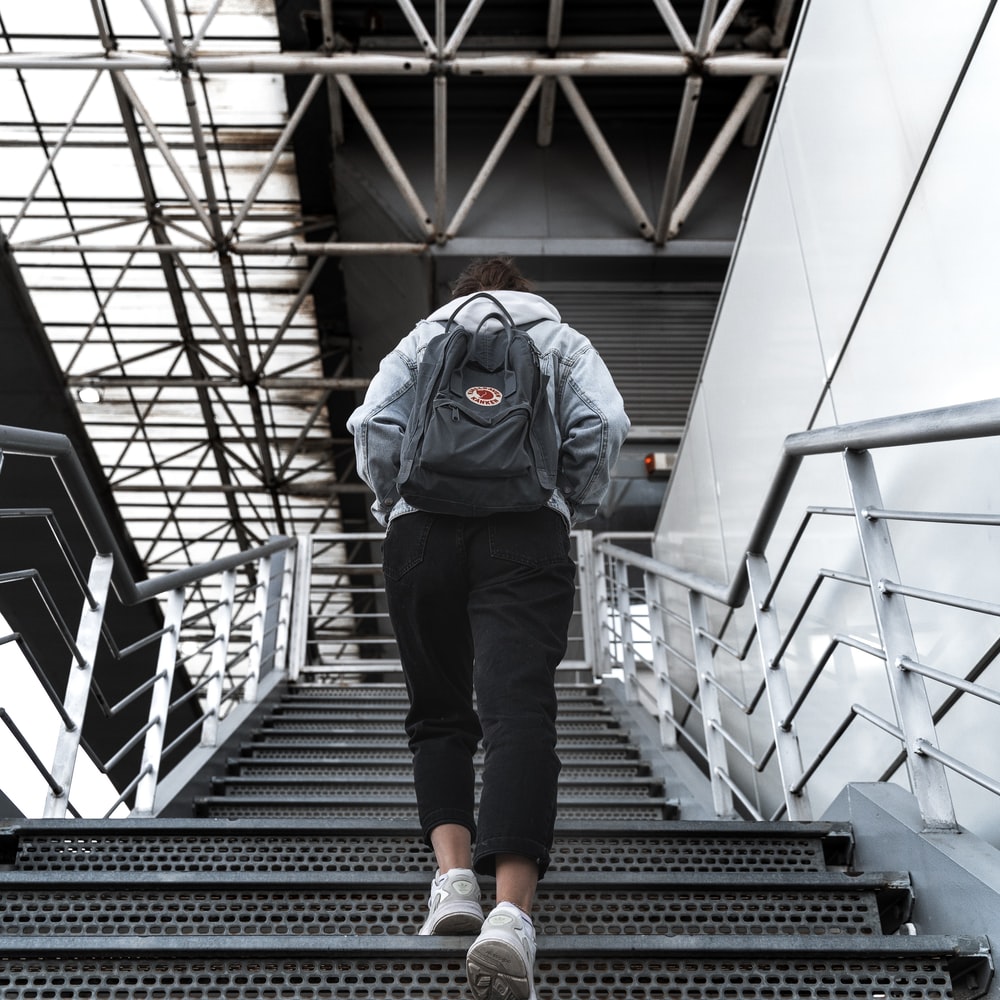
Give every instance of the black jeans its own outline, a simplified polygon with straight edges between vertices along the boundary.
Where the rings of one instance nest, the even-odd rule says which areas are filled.
[[[431,830],[444,822],[467,826],[475,840],[474,867],[480,874],[495,875],[495,855],[508,852],[536,859],[541,877],[548,865],[555,821],[557,781],[555,670],[565,653],[575,587],[575,568],[569,553],[569,535],[564,521],[556,511],[544,510],[469,518],[419,512],[399,516],[391,522],[382,551],[388,607],[397,640],[411,705],[406,720],[422,832],[428,843]],[[474,757],[480,737],[484,747],[483,785],[476,828]]]

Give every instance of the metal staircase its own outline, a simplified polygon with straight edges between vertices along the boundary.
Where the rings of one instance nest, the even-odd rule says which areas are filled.
[[[433,857],[420,841],[402,727],[406,694],[394,685],[300,685],[288,686],[253,732],[246,735],[189,819],[17,821],[0,834],[0,998],[180,998],[416,1000],[468,997],[464,965],[468,939],[417,936],[433,868]],[[561,685],[561,808],[552,868],[540,886],[535,917],[540,940],[536,977],[539,998],[658,1000],[662,998],[930,998],[966,1000],[982,995],[990,971],[984,939],[907,934],[912,892],[907,872],[862,872],[852,869],[852,830],[843,823],[692,821],[679,817],[674,793],[608,692],[609,685]]]

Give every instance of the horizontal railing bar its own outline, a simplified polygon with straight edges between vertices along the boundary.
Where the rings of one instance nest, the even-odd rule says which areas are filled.
[[[169,744],[163,748],[160,759],[164,760],[182,744],[192,732],[201,727],[204,723],[208,715],[202,715],[188,726]]]
[[[901,742],[905,742],[905,735],[902,729],[873,712],[858,704],[855,704],[851,706],[854,714],[880,729],[889,735],[894,737]]]
[[[86,665],[86,659],[80,651],[74,636],[67,626],[40,573],[35,568],[0,574],[0,585],[8,583],[21,582],[28,580],[33,582],[50,616],[68,649],[72,652],[78,666]]]
[[[114,768],[145,736],[148,731],[160,723],[160,717],[158,716],[153,719],[148,721],[119,749],[115,755],[104,764],[102,770],[108,772]]]
[[[17,725],[4,707],[0,707],[0,719],[27,755],[36,769],[56,796],[62,795],[64,788],[56,780],[37,755]]]
[[[37,679],[42,686],[53,707],[55,708],[66,727],[67,731],[72,732],[76,730],[77,726],[75,722],[67,712],[62,702],[47,676],[42,669],[34,654],[19,632],[14,632],[0,638],[0,646],[13,641],[30,666]]]
[[[742,790],[738,787],[730,776],[725,771],[720,768],[716,768],[714,773],[717,778],[722,781],[739,800],[749,814],[754,820],[759,822],[763,821],[763,815],[756,809]]]
[[[723,650],[738,661],[742,661],[741,652],[730,646],[720,638],[707,630],[699,627],[696,631],[697,635],[707,640],[713,646]]]
[[[167,627],[163,627],[152,633],[117,651],[117,659],[121,660],[161,638],[171,630]]]
[[[937,604],[994,616],[1000,616],[1000,605],[990,602],[981,601],[909,586],[893,581],[882,579],[878,585],[883,594],[897,594]]]
[[[122,791],[118,797],[111,805],[104,815],[105,820],[113,813],[115,809],[125,801],[128,796],[132,793],[147,774],[152,773],[153,768],[151,764],[147,764],[129,783]]]
[[[160,671],[130,693],[113,706],[108,706],[105,711],[107,715],[112,717],[118,714],[120,710],[126,707],[154,686],[156,682],[165,676],[165,671]]]
[[[832,735],[816,755],[810,765],[804,769],[800,778],[789,787],[789,793],[794,794],[800,794],[816,771],[829,755],[833,748],[858,716],[852,707]]]
[[[895,510],[875,508],[867,508],[861,511],[863,516],[872,520],[896,520],[964,525],[1000,526],[1000,515],[951,513],[905,510]]]
[[[1000,435],[1000,398],[982,401],[839,425],[791,434],[785,438],[782,456],[746,546],[747,552],[763,554],[793,485],[803,458],[810,455],[842,453],[846,449],[865,450]],[[749,588],[748,568],[743,561],[727,589],[723,603],[733,607],[742,605]],[[722,585],[712,582],[711,587],[714,592]]]
[[[52,509],[48,508],[9,508],[0,510],[0,518],[23,518],[40,517],[45,519],[56,540],[57,544],[72,572],[76,581],[92,610],[96,609],[98,603],[89,588],[86,576],[79,565]]]
[[[831,639],[810,675],[800,694],[789,711],[787,716],[777,724],[785,732],[790,731],[792,723],[838,645],[846,645],[885,660],[885,654],[882,650],[854,637],[844,634],[836,634]]]
[[[706,675],[704,680],[717,690],[745,715],[750,715],[753,709],[744,702],[743,699],[730,689],[717,677],[713,675]],[[753,704],[755,704],[760,692],[765,689],[765,685],[761,684],[758,689],[758,694]]]
[[[916,744],[916,752],[936,760],[945,766],[993,793],[1000,796],[1000,782],[943,751],[922,739],[917,739]]]
[[[914,660],[904,655],[899,661],[899,665],[905,670],[909,670],[994,704],[1000,705],[1000,692],[968,681],[946,672]]]
[[[293,538],[277,537],[258,547],[214,560],[208,563],[177,570],[159,577],[136,583],[132,578],[125,558],[69,438],[61,434],[0,425],[0,452],[19,455],[48,458],[52,460],[81,522],[96,552],[109,554],[113,561],[112,585],[123,604],[132,605],[255,561],[265,556],[293,548],[296,543]]]
[[[813,582],[791,625],[775,653],[768,661],[766,667],[773,669],[777,667],[793,639],[820,587],[826,576],[825,571],[821,570]],[[767,607],[762,607],[761,611],[767,611]]]
[[[751,753],[741,746],[736,740],[734,736],[730,734],[720,722],[712,720],[708,723],[710,728],[721,735],[728,745],[749,765],[756,770],[760,770]]]
[[[185,692],[170,704],[168,710],[168,714],[197,696],[215,677],[211,675],[204,677]]]

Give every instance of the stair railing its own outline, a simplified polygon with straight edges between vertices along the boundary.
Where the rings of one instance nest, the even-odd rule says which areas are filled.
[[[132,816],[152,815],[188,779],[286,673],[294,562],[295,539],[277,537],[262,546],[136,583],[70,441],[64,435],[0,426],[0,474],[7,455],[52,461],[94,554],[85,574],[57,516],[48,508],[0,510],[4,519],[43,518],[51,528],[61,557],[83,598],[83,610],[76,624],[52,597],[44,578],[50,569],[28,568],[0,574],[0,584],[34,586],[44,610],[42,617],[62,638],[70,663],[64,696],[59,695],[49,677],[53,672],[32,651],[32,636],[14,632],[0,636],[0,646],[19,650],[57,712],[60,726],[51,765],[41,760],[26,733],[28,719],[18,720],[6,705],[0,707],[0,718],[48,786],[44,817],[80,816],[71,798],[79,751],[83,749],[105,775],[138,758],[134,776],[118,783],[119,796],[104,813],[109,816],[130,799]],[[86,711],[92,698],[110,719],[144,698],[149,702],[145,720],[110,758],[101,760],[85,740]],[[104,617],[111,590],[126,607],[157,600],[162,606],[162,627],[120,649]],[[105,697],[95,670],[102,648],[117,672],[149,666],[141,660],[157,650],[153,670],[113,705]],[[166,761],[183,750],[187,756],[167,772]],[[185,691],[176,681],[181,665],[190,681]]]
[[[853,723],[859,719],[898,742],[899,753],[885,764],[877,779],[888,780],[904,765],[927,830],[952,831],[958,829],[948,776],[950,771],[999,796],[1000,780],[942,748],[936,727],[964,697],[1000,706],[1000,693],[976,682],[1000,654],[1000,638],[961,676],[922,661],[917,653],[908,602],[928,602],[989,616],[1000,616],[999,604],[903,584],[894,553],[891,526],[896,521],[1000,527],[998,515],[885,509],[870,451],[1000,435],[1000,399],[832,427],[790,435],[738,573],[727,586],[626,548],[603,536],[594,540],[596,579],[590,584],[603,608],[594,674],[621,670],[631,700],[643,702],[658,717],[663,746],[679,745],[701,761],[712,782],[715,811],[722,817],[738,810],[755,818],[811,819],[809,783],[842,743]],[[855,702],[810,761],[802,759],[797,721],[838,648],[848,647],[883,663],[891,715]],[[823,583],[832,580],[868,589],[874,611],[874,635],[832,634],[800,689],[794,691],[784,659]],[[820,569],[787,628],[780,627],[774,597],[812,521],[820,517],[849,517],[856,523],[864,574]],[[851,496],[850,507],[808,507],[776,574],[772,577],[765,554],[803,460],[809,456],[842,454]],[[722,653],[743,664],[751,651],[760,655],[761,677],[752,695],[739,694],[721,681],[715,666]],[[781,801],[771,817],[761,815],[750,788],[774,759],[780,775]],[[770,745],[755,755],[746,726],[732,720],[760,716],[767,705]],[[754,617],[742,642],[726,637],[749,596]],[[950,688],[950,694],[933,710],[926,686],[928,680]],[[872,780],[861,776],[866,760],[850,780]]]

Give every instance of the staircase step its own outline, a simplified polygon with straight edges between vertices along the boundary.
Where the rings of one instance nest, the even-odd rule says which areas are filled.
[[[282,873],[352,870],[429,873],[434,863],[415,823],[381,816],[376,823],[340,818],[335,830],[325,821],[300,818],[294,823],[256,818],[234,820],[223,825],[212,819],[76,821],[69,827],[60,821],[22,821],[0,831],[0,879],[8,873],[41,872],[120,872],[161,871],[167,879],[179,873],[268,871]],[[788,874],[823,872],[829,864],[843,868],[849,860],[851,845],[850,829],[841,824],[821,823],[672,822],[644,821],[574,823],[560,815],[552,857],[552,872],[629,872],[637,877],[655,873]]]
[[[104,996],[144,1000],[159,997],[297,1000],[334,996],[351,1000],[454,1000],[468,995],[464,958],[469,939],[408,936],[403,956],[398,935],[297,936],[276,950],[274,938],[248,935],[200,940],[178,935],[169,938],[125,937],[106,942],[97,955],[91,938],[58,936],[32,941],[32,957],[22,957],[18,940],[2,946],[5,960],[0,967],[0,995],[81,1000]],[[669,996],[695,1000],[786,997],[796,1000],[828,1000],[832,997],[947,998],[978,995],[965,987],[972,978],[981,982],[990,956],[985,938],[933,937],[757,936],[748,952],[746,939],[733,936],[566,936],[540,937],[535,976],[539,998],[660,1000]]]
[[[336,684],[317,682],[312,683],[299,681],[290,686],[281,701],[306,701],[313,700],[337,702],[350,701],[383,702],[397,702],[408,705],[408,697],[404,684]],[[601,684],[587,684],[581,685],[556,683],[556,692],[560,703],[582,700],[590,700],[602,705]]]
[[[304,730],[327,729],[335,731],[343,726],[354,730],[368,730],[374,732],[398,730],[403,731],[403,713],[396,714],[385,712],[368,714],[346,711],[307,713],[298,711],[286,713],[277,712],[261,723],[260,731],[279,731],[292,728]],[[561,715],[557,718],[557,730],[567,732],[595,730],[621,730],[621,724],[612,713],[597,713],[590,711],[585,713]]]
[[[212,779],[211,786],[214,796],[227,795],[244,796],[257,795],[268,798],[285,795],[289,798],[336,797],[356,798],[379,797],[387,801],[408,800],[415,795],[411,773],[397,777],[372,775],[361,780],[345,777],[328,777],[293,774],[274,775],[221,777]],[[560,778],[560,785],[568,800],[587,798],[641,802],[646,799],[663,796],[663,784],[661,780],[648,778],[631,778],[598,782],[587,779],[575,779],[571,776],[565,779]]]
[[[273,740],[243,743],[237,750],[240,760],[294,759],[299,761],[324,760],[376,762],[411,765],[413,755],[404,745],[389,747],[375,743],[345,743],[341,741],[289,743]],[[564,767],[574,764],[599,764],[631,761],[635,766],[649,767],[639,760],[639,749],[625,744],[612,744],[604,746],[559,743],[558,752]],[[476,756],[481,761],[483,755],[481,750]]]
[[[308,745],[376,745],[404,748],[408,745],[402,727],[384,723],[374,727],[346,724],[336,727],[323,725],[307,726],[270,727],[256,731],[252,738],[256,743],[300,743]],[[626,730],[614,729],[604,729],[588,732],[584,727],[573,727],[567,732],[560,731],[559,747],[569,742],[576,746],[613,747],[629,746],[630,736]]]
[[[195,800],[195,814],[200,817],[233,818],[280,818],[297,819],[313,817],[328,817],[332,819],[416,819],[417,812],[411,789],[410,796],[389,797],[384,794],[353,798],[315,797],[295,799],[286,794],[268,798],[257,796],[208,796]],[[627,819],[640,820],[670,820],[678,817],[677,801],[660,798],[623,799],[619,801],[580,798],[562,793],[559,803],[559,814],[566,820],[614,821]]]
[[[129,936],[277,935],[291,941],[297,935],[415,935],[425,917],[429,878],[342,870],[334,873],[269,874],[192,873],[166,881],[156,872],[133,874],[125,886],[117,874],[79,875],[74,879],[43,873],[2,880],[3,897],[0,901],[0,948],[13,946],[8,938],[58,936],[122,937]],[[906,874],[890,873],[846,876],[840,873],[804,874],[791,881],[783,876],[756,876],[734,886],[729,875],[648,876],[638,883],[623,873],[599,875],[580,873],[547,878],[539,886],[534,922],[541,935],[779,935],[786,934],[878,935],[883,932],[882,912],[905,915],[910,886]],[[487,884],[483,903],[490,907],[494,901]]]
[[[227,774],[232,776],[275,779],[283,776],[360,779],[377,778],[392,781],[412,781],[413,769],[408,754],[403,760],[391,761],[368,758],[353,760],[329,756],[325,758],[305,759],[298,757],[252,758],[234,758],[227,761]],[[649,766],[639,761],[628,764],[566,761],[563,757],[560,779],[563,784],[591,781],[595,782],[648,780]]]

